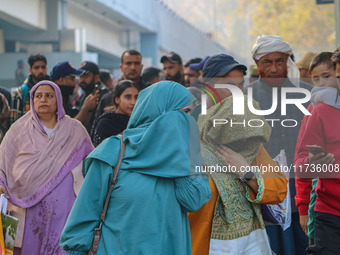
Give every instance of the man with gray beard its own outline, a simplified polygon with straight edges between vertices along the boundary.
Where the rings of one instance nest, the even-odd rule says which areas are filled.
[[[304,115],[294,104],[286,104],[286,115],[282,115],[281,110],[281,88],[303,88],[310,91],[313,88],[308,84],[299,80],[299,70],[290,57],[292,54],[292,50],[288,43],[278,36],[264,35],[259,35],[253,47],[252,52],[252,56],[258,68],[260,76],[258,80],[250,84],[248,88],[252,88],[253,94],[253,99],[257,101],[262,110],[266,110],[271,109],[273,102],[273,92],[277,94],[278,100],[276,110],[269,115],[264,116],[268,119],[275,121],[270,121],[272,128],[272,133],[269,142],[263,145],[272,158],[279,154],[283,148],[286,154],[288,168],[293,164],[296,143],[302,119]],[[289,183],[290,189],[292,212],[292,219],[291,226],[283,232],[280,226],[267,226],[267,232],[269,237],[272,250],[277,254],[288,255],[299,255],[308,254],[305,250],[308,244],[308,240],[299,223],[299,214],[295,202],[296,189],[295,188],[295,172],[291,170]],[[300,93],[288,93],[285,98],[297,100],[306,97]],[[291,122],[286,122],[289,127],[285,127],[280,123],[284,119],[294,120],[296,125]],[[302,104],[307,109],[309,102]]]

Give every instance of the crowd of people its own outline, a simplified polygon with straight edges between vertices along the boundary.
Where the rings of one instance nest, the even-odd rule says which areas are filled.
[[[333,52],[308,52],[298,61],[294,63],[292,47],[279,36],[259,35],[250,53],[255,63],[250,69],[251,83],[245,78],[248,68],[227,54],[196,57],[183,64],[182,58],[174,51],[159,58],[164,70],[154,67],[143,68],[141,53],[133,49],[125,50],[121,56],[121,77],[115,79],[109,70],[101,69],[92,61],[84,61],[78,69],[68,62],[56,63],[48,75],[46,56],[39,54],[31,55],[28,60],[30,74],[12,95],[5,89],[0,87],[0,190],[9,200],[8,212],[19,219],[14,254],[87,254],[91,248],[96,228],[100,227],[101,233],[97,254],[153,254],[236,255],[259,254],[295,255],[312,254],[319,255],[340,254],[340,173],[340,137],[336,131],[340,126],[340,47]],[[287,194],[290,200],[289,209],[290,226],[285,230],[278,224],[269,224],[263,213],[264,206],[279,204],[286,200]],[[275,158],[283,153],[289,170],[288,177],[279,166],[280,171],[264,171],[263,166],[274,168],[280,165]],[[243,97],[244,114],[235,114],[235,104]],[[117,181],[110,185],[116,173]],[[119,173],[113,172],[118,163]],[[314,171],[319,165],[323,171]],[[255,121],[263,125],[250,125]],[[210,170],[218,166],[223,170]],[[18,80],[23,73],[19,70]],[[18,68],[24,64],[18,62]]]

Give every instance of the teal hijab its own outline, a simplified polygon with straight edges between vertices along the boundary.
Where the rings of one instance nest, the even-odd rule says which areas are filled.
[[[188,176],[195,170],[195,166],[202,166],[202,161],[200,152],[199,131],[196,122],[186,113],[178,109],[189,105],[191,102],[190,92],[180,84],[170,81],[161,81],[141,91],[129,121],[127,128],[123,133],[124,140],[126,144],[126,148],[120,170],[128,170],[159,177],[174,178]],[[114,136],[103,141],[85,160],[85,174],[93,158],[103,161],[112,166],[116,164],[120,148],[120,137]]]

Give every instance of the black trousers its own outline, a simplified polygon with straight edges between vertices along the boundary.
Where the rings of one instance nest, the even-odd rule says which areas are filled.
[[[314,222],[315,226],[314,239],[314,245],[309,247],[308,250],[311,254],[316,255],[340,255],[340,217],[332,214],[317,212],[315,212],[315,218]]]

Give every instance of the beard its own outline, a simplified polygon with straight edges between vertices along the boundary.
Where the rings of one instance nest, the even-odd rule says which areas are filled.
[[[95,82],[94,77],[91,82],[88,84],[85,82],[83,82],[79,83],[79,85],[83,90],[83,92],[84,90],[86,94],[91,94],[95,88]]]
[[[41,73],[36,76],[32,74],[32,77],[35,82],[36,80],[36,84],[37,83],[43,80],[48,80],[48,76],[42,73]]]
[[[131,71],[133,72],[128,73],[126,77],[126,79],[133,81],[138,81],[140,77],[140,75],[135,71]]]
[[[167,75],[166,78],[166,80],[169,80],[174,81],[180,83],[181,83],[182,79],[182,76],[180,71],[178,71],[175,75],[171,76],[172,75]]]

